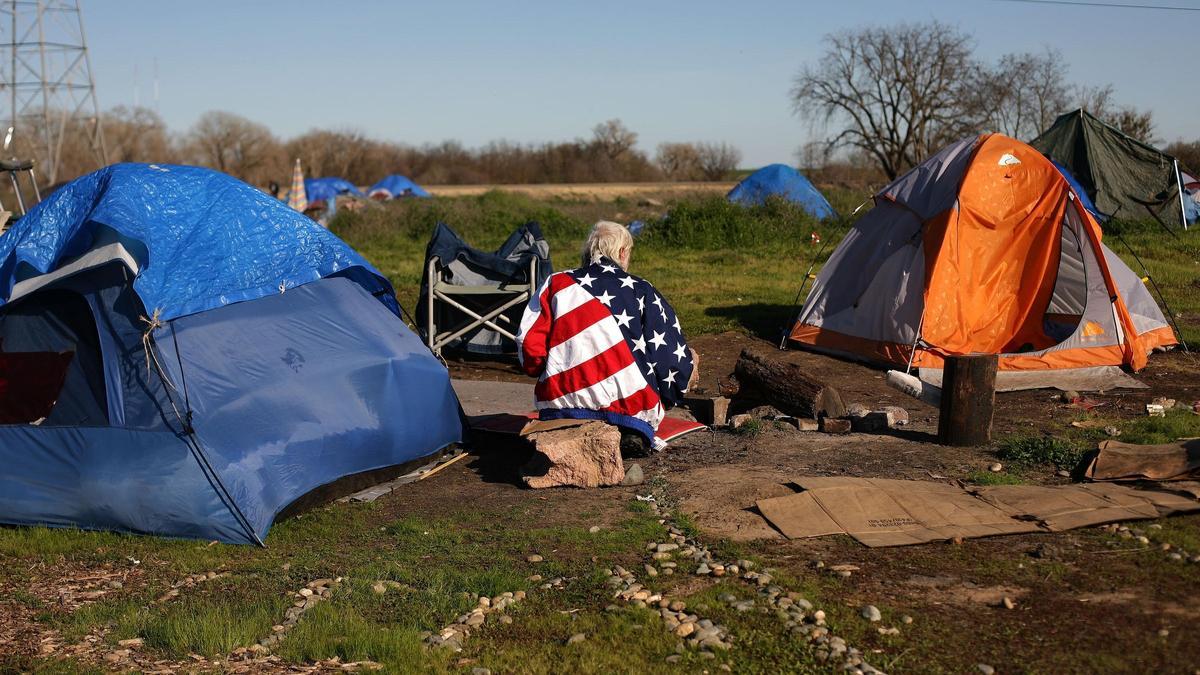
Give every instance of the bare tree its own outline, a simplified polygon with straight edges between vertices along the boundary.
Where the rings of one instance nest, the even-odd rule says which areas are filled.
[[[109,159],[115,162],[171,162],[177,159],[166,124],[156,112],[144,107],[134,107],[118,106],[102,114],[108,148]]]
[[[696,150],[698,154],[699,169],[705,180],[715,181],[724,179],[729,173],[737,168],[742,156],[740,151],[735,147],[727,143],[701,143],[696,145]]]
[[[222,111],[211,111],[203,114],[195,124],[188,136],[188,152],[196,162],[238,177],[248,182],[259,184],[284,173],[283,165],[287,162],[282,147],[266,127],[238,115]]]
[[[1179,160],[1181,166],[1193,171],[1200,171],[1200,140],[1189,141],[1178,140],[1168,145],[1167,144],[1165,151]]]
[[[987,128],[1015,138],[1034,138],[1052,124],[1056,116],[1068,108],[1071,95],[1070,87],[1066,84],[1067,66],[1060,52],[1048,48],[1040,53],[1029,52],[1004,55],[994,68],[980,68],[978,84],[974,88],[979,115]]]
[[[702,175],[700,167],[700,154],[695,144],[686,142],[666,142],[658,144],[655,161],[658,167],[666,177],[672,180],[683,181],[695,180]]]
[[[1148,144],[1154,144],[1154,125],[1152,110],[1141,111],[1131,106],[1126,106],[1107,116],[1104,120],[1129,136]]]
[[[630,130],[618,119],[611,119],[597,125],[593,129],[593,141],[608,158],[615,161],[635,146],[638,134]]]
[[[840,128],[829,142],[831,147],[853,147],[871,154],[888,177],[893,178],[926,158],[940,146],[974,126],[965,89],[975,68],[970,36],[949,25],[935,22],[840,32],[825,37],[826,52],[817,65],[805,67],[796,78],[792,92],[794,111],[813,122],[834,123]]]

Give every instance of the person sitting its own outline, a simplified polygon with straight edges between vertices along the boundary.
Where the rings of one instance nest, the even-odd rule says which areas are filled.
[[[674,309],[650,283],[627,272],[634,241],[627,228],[615,222],[599,221],[592,228],[582,251],[580,268],[550,275],[531,299],[523,315],[517,340],[519,358],[524,372],[538,379],[534,391],[540,420],[571,418],[604,421],[636,435],[657,451],[666,445],[654,436],[667,408],[679,403],[697,376],[697,356],[688,346]]]

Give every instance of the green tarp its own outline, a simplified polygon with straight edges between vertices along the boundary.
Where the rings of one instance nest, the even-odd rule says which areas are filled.
[[[1033,147],[1070,170],[1077,179],[1100,212],[1119,219],[1136,220],[1155,218],[1164,223],[1182,223],[1179,195],[1179,186],[1175,159],[1151,146],[1126,135],[1083,110],[1079,109],[1059,116],[1053,125],[1030,143]]]

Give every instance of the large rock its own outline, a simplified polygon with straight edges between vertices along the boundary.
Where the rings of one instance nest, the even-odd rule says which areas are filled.
[[[620,449],[621,435],[617,427],[600,422],[588,422],[577,426],[532,433],[527,437],[537,452],[521,471],[525,482],[531,489],[563,486],[592,487],[620,485],[625,475]]]

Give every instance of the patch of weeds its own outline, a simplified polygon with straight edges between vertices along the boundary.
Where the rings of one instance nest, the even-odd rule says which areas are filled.
[[[732,428],[731,431],[734,435],[752,437],[761,433],[764,429],[763,423],[759,419],[753,418],[739,426]]]
[[[1067,440],[1052,436],[1044,435],[1040,436],[1011,436],[1001,440],[997,450],[997,456],[1004,460],[1023,466],[1041,466],[1050,465],[1060,469],[1070,469],[1077,465],[1086,450],[1075,445]]]
[[[265,597],[261,595],[249,597],[223,595],[218,597],[202,597],[188,598],[155,608],[138,611],[121,618],[116,633],[124,635],[136,635],[143,638],[147,646],[177,657],[184,657],[193,653],[211,656],[226,654],[239,646],[248,646],[270,633],[272,628],[282,617],[291,600],[283,596]]]
[[[1171,410],[1163,417],[1140,417],[1120,425],[1121,431],[1120,441],[1139,444],[1158,444],[1169,443],[1181,438],[1200,437],[1200,416],[1188,411],[1178,410]]]
[[[983,470],[971,472],[968,476],[968,480],[978,485],[984,486],[997,485],[1015,485],[1024,484],[1026,481],[1019,476],[1005,472],[995,472]]]
[[[428,670],[428,660],[438,658],[441,652],[425,651],[417,629],[410,626],[381,623],[366,617],[352,604],[334,601],[320,604],[305,613],[302,619],[288,634],[276,651],[279,656],[291,662],[304,663],[336,657],[345,662],[369,660],[381,663],[397,672],[414,672]]]

